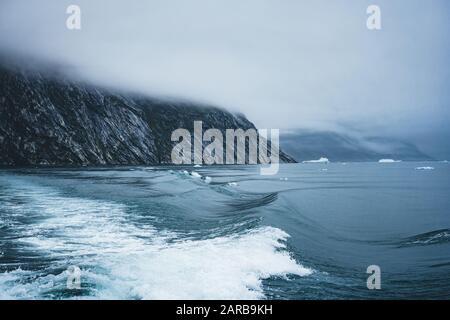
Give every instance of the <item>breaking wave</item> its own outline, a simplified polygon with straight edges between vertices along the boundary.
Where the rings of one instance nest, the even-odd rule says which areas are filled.
[[[401,247],[412,246],[422,246],[446,243],[450,242],[450,229],[441,229],[434,231],[423,233],[409,237],[403,240],[400,244]]]
[[[0,256],[0,265],[3,271],[0,275],[0,299],[63,299],[86,298],[119,299],[259,299],[264,298],[263,280],[273,277],[285,277],[289,275],[306,276],[313,271],[304,267],[295,260],[285,246],[288,234],[277,228],[260,226],[230,234],[202,239],[188,239],[168,230],[158,230],[153,226],[151,213],[137,218],[138,213],[132,205],[110,201],[66,196],[54,189],[34,184],[14,178],[9,180],[9,188],[0,194],[0,203],[10,219],[2,244],[6,249],[4,257]],[[67,268],[74,264],[81,268],[83,290],[75,293],[66,289]],[[16,264],[12,256],[30,257],[27,263]],[[274,200],[262,199],[262,203]]]

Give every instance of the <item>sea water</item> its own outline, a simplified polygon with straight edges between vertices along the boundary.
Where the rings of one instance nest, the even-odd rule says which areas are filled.
[[[260,176],[258,166],[218,166],[122,167],[70,169],[17,169],[0,171],[0,299],[311,299],[450,298],[450,167],[448,163],[315,163],[282,165],[276,176]],[[367,289],[367,268],[370,264],[379,266],[381,273],[381,290]],[[68,269],[71,265],[81,269],[81,289],[74,290],[67,287]],[[433,166],[434,170],[415,170],[426,166]]]

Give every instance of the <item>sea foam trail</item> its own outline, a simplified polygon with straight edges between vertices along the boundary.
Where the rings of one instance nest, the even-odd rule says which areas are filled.
[[[407,238],[400,242],[400,246],[422,246],[440,244],[450,242],[450,229],[439,229],[441,230],[436,230],[420,234]]]
[[[268,227],[254,230],[249,233],[236,236],[216,238],[198,241],[185,241],[171,245],[162,246],[151,252],[131,255],[127,257],[128,264],[118,263],[112,263],[109,267],[114,280],[111,285],[118,289],[128,288],[125,292],[134,296],[145,299],[253,299],[264,298],[262,280],[275,276],[284,276],[291,274],[302,276],[311,274],[311,270],[303,267],[294,261],[280,241],[286,238],[287,234],[278,229]],[[108,299],[108,289],[99,296]]]
[[[21,189],[21,201],[8,201],[8,197],[0,199],[10,214],[19,218],[15,223],[17,232],[15,241],[26,250],[37,253],[50,260],[48,267],[37,270],[32,268],[28,269],[26,264],[9,272],[0,273],[0,299],[57,298],[65,288],[67,267],[74,264],[82,268],[82,284],[88,291],[83,298],[126,299],[264,299],[263,280],[272,277],[284,277],[290,274],[301,276],[309,275],[312,271],[298,264],[286,249],[285,242],[289,235],[279,229],[270,227],[260,227],[241,233],[201,240],[189,240],[178,238],[176,234],[156,230],[150,223],[142,224],[131,223],[129,219],[133,214],[133,208],[116,202],[64,196],[56,190],[13,179],[12,194]],[[22,225],[18,222],[21,214],[37,216],[30,224]],[[78,298],[70,295],[62,298]]]

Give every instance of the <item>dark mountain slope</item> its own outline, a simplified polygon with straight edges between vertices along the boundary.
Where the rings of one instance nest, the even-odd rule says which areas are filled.
[[[33,165],[131,165],[169,163],[172,148],[171,135],[172,131],[178,128],[185,128],[193,132],[193,121],[203,120],[204,128],[216,128],[221,130],[241,128],[245,130],[256,127],[242,115],[233,114],[220,108],[177,102],[171,102],[131,95],[118,93],[58,77],[51,77],[38,71],[19,71],[0,66],[0,165],[12,166]],[[280,157],[283,162],[292,162],[293,159],[281,152]]]

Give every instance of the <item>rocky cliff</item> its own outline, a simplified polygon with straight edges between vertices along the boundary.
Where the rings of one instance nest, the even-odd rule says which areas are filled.
[[[63,77],[50,76],[40,71],[27,71],[0,66],[0,165],[7,166],[50,165],[71,165],[75,166],[88,165],[132,165],[170,163],[171,150],[174,144],[171,140],[171,132],[178,128],[185,128],[193,132],[193,121],[203,121],[204,129],[215,128],[222,130],[240,128],[245,130],[256,127],[241,114],[233,114],[220,108],[196,105],[191,103],[173,102],[122,93],[67,79]],[[281,152],[280,157],[283,162],[295,162],[292,158]]]

